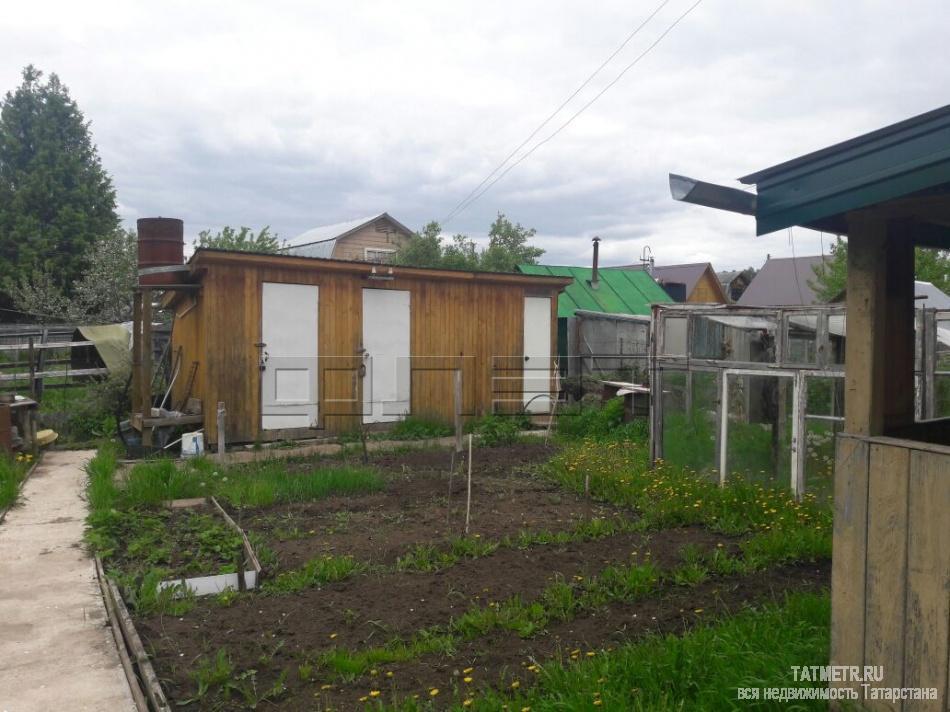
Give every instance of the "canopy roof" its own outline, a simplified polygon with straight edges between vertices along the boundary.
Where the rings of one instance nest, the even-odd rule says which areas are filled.
[[[740,182],[756,185],[755,215],[758,235],[797,225],[840,234],[848,233],[847,212],[885,203],[888,218],[911,218],[929,228],[929,241],[942,247],[950,238],[950,214],[947,197],[950,192],[950,109],[949,105],[740,178]]]

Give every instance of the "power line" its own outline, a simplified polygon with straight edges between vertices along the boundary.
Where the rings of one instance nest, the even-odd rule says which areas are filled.
[[[603,62],[545,119],[517,146],[474,188],[440,221],[444,223],[453,218],[457,211],[461,210],[466,202],[500,170],[585,88],[628,44],[671,0],[663,0],[646,19],[641,22]]]
[[[538,149],[557,136],[611,88],[619,82],[622,77],[648,54],[683,20],[703,1],[697,0],[661,33],[658,38],[629,64],[609,83],[551,134],[537,143],[517,160],[506,168],[496,177],[466,202],[453,211],[452,217],[457,215],[475,202],[513,169],[534,153]]]

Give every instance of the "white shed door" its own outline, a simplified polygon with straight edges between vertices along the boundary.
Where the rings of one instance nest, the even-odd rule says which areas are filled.
[[[524,304],[524,340],[523,347],[524,361],[523,384],[523,400],[526,411],[530,413],[549,412],[551,405],[551,382],[553,362],[551,345],[551,299],[547,297],[526,297]]]
[[[318,411],[317,367],[318,345],[318,313],[319,293],[318,286],[264,282],[262,301],[262,429],[307,428],[316,427]]]
[[[365,423],[390,422],[399,420],[409,412],[411,393],[410,348],[410,292],[406,291],[364,288],[362,319],[365,374],[363,380],[363,418]]]

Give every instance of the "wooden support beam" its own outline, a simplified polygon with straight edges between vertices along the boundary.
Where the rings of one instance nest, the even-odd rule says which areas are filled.
[[[142,413],[141,392],[141,349],[142,295],[137,290],[133,295],[133,317],[132,340],[132,368],[131,401],[132,414]]]
[[[845,431],[862,435],[883,435],[887,429],[912,423],[914,410],[914,268],[912,226],[905,222],[886,222],[868,211],[849,214],[849,228],[847,302],[848,334],[846,346],[846,398]]]
[[[146,418],[151,415],[152,395],[152,291],[144,288],[141,293],[141,311],[140,378],[139,382],[142,411]],[[146,447],[151,447],[153,434],[151,428],[143,428],[142,435],[142,444]]]

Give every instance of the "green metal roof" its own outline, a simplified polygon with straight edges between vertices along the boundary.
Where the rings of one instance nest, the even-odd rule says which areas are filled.
[[[757,195],[756,210],[757,234],[760,235],[797,225],[843,234],[847,233],[846,212],[923,192],[950,189],[950,105],[941,108],[740,178],[740,182],[756,185]]]
[[[572,317],[577,309],[606,313],[647,315],[651,313],[650,304],[655,303],[669,303],[673,301],[649,274],[639,269],[599,268],[599,287],[595,291],[590,284],[592,273],[591,267],[579,267],[524,264],[517,267],[523,274],[571,277],[574,281],[559,295],[558,308],[558,317]]]

